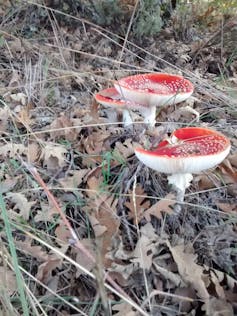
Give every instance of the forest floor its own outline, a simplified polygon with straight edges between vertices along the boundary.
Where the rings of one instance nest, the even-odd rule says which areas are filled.
[[[237,315],[237,225],[237,107],[237,74],[236,19],[231,19],[222,24],[218,23],[202,31],[193,29],[191,33],[175,33],[171,23],[162,29],[159,35],[136,44],[130,37],[126,40],[108,29],[79,18],[41,6],[27,3],[15,7],[7,2],[1,7],[0,52],[1,81],[0,118],[1,143],[0,150],[1,167],[0,224],[0,315],[129,315]],[[167,183],[167,176],[153,171],[141,164],[134,154],[134,146],[157,143],[176,129],[190,125],[206,127],[220,131],[231,140],[231,151],[228,157],[217,167],[194,176],[191,186],[187,189],[180,214],[174,213],[175,194]],[[106,109],[94,102],[93,94],[112,85],[114,80],[130,75],[149,72],[163,72],[183,75],[195,85],[193,97],[182,103],[157,110],[156,127],[146,130],[139,113],[133,111],[134,129],[126,129],[119,123],[111,123]],[[181,109],[188,104],[200,114],[199,122],[194,115]]]

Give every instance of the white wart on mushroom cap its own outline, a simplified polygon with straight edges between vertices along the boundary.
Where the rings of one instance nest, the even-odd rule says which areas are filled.
[[[179,103],[185,100],[190,97],[193,92],[194,88],[193,84],[188,80],[180,76],[176,75],[172,75],[165,73],[150,73],[148,74],[141,74],[122,78],[114,83],[115,87],[121,96],[125,99],[149,106],[158,106],[169,105]]]
[[[136,148],[135,151],[137,158],[147,166],[159,172],[170,174],[198,173],[204,170],[214,167],[223,161],[230,151],[230,141],[222,134],[211,129],[195,127],[177,129],[171,136],[171,141],[165,140],[161,142],[155,150],[147,150],[140,148]]]

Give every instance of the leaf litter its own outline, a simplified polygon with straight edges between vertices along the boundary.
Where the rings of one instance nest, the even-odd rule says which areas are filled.
[[[210,57],[216,57],[216,45],[210,45],[209,52],[195,43],[178,45],[175,39],[167,40],[164,32],[161,36],[166,43],[164,47],[148,41],[144,51],[130,43],[123,59],[130,65],[122,65],[120,70],[112,70],[114,60],[119,60],[120,52],[117,46],[108,40],[104,48],[104,37],[88,26],[64,29],[59,23],[62,39],[67,35],[67,43],[72,47],[104,54],[112,55],[113,59],[107,61],[62,49],[62,54],[48,45],[46,36],[41,45],[33,40],[3,35],[8,47],[1,48],[5,62],[15,66],[7,68],[2,77],[4,101],[0,109],[0,126],[1,136],[0,157],[2,162],[1,173],[1,191],[4,195],[10,219],[23,230],[12,227],[20,262],[32,275],[61,295],[81,303],[83,310],[89,311],[91,303],[102,297],[103,287],[99,287],[85,272],[72,266],[70,262],[26,236],[29,230],[91,272],[99,271],[103,268],[120,287],[150,315],[178,315],[182,313],[195,316],[200,311],[207,315],[233,315],[237,311],[236,300],[237,281],[235,276],[237,267],[236,244],[236,176],[237,172],[236,141],[236,123],[234,119],[234,111],[226,106],[229,100],[214,76],[210,72]],[[134,156],[134,146],[139,143],[149,146],[181,124],[190,124],[196,117],[182,112],[182,106],[163,109],[157,113],[157,131],[148,131],[136,123],[130,132],[119,125],[110,125],[109,114],[94,103],[92,95],[117,77],[133,74],[131,63],[149,71],[178,72],[184,70],[193,80],[196,86],[195,98],[189,105],[200,114],[201,126],[217,127],[231,138],[233,152],[217,169],[195,176],[192,186],[187,193],[181,216],[174,215],[173,208],[176,201],[163,176],[143,168],[136,174],[137,186],[133,187],[138,162]],[[37,168],[55,197],[81,242],[97,260],[93,262],[74,246],[71,234],[49,198],[26,171],[22,161]],[[112,315],[138,315],[132,305],[106,290],[107,300],[112,303]],[[0,283],[6,286],[8,296],[14,295],[16,286],[14,273],[0,261]],[[42,65],[48,71],[45,78],[31,70],[36,75],[27,82],[25,74],[25,65],[21,61],[24,54],[30,65]],[[31,290],[42,301],[49,293],[38,283],[32,281]],[[66,306],[62,309],[60,304],[51,308],[49,303],[46,311],[50,315],[55,315],[55,308],[61,308],[60,312],[70,315],[75,311]],[[104,315],[103,307],[99,303],[94,314]],[[177,61],[179,70],[172,67],[175,56],[180,56]],[[195,68],[191,63],[193,54],[198,54],[202,61],[195,57]],[[142,118],[135,112],[132,117],[137,123]],[[233,77],[236,77],[236,62],[232,62]],[[133,54],[138,52],[145,57],[136,59]],[[1,231],[1,237],[6,247],[5,232]],[[76,65],[77,73],[69,71]],[[49,29],[45,29],[47,35],[53,35]],[[168,67],[166,61],[171,59],[171,63]],[[9,51],[13,58],[9,59]]]

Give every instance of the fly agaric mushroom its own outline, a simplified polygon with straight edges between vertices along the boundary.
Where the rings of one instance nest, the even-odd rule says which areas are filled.
[[[192,173],[198,173],[204,170],[214,167],[223,161],[230,151],[230,141],[222,134],[214,130],[198,127],[188,127],[179,129],[173,132],[170,138],[161,142],[155,150],[147,150],[140,148],[136,148],[135,151],[137,158],[147,166],[159,172],[170,174],[168,177],[168,183],[174,186],[177,192],[177,198],[178,202],[182,202],[184,198],[185,189],[189,187],[190,183],[193,178]]]
[[[117,110],[122,110],[123,116],[123,120],[124,126],[129,126],[132,122],[129,112],[126,108],[127,103],[126,101],[121,99],[121,96],[113,86],[112,88],[108,88],[103,90],[94,95],[96,101],[104,106],[108,108],[109,107],[113,108]]]
[[[123,116],[123,122],[126,127],[132,124],[133,123],[131,117],[129,113],[129,110],[138,110],[143,116],[148,118],[149,120],[149,114],[151,111],[151,109],[141,104],[139,104],[129,100],[125,100],[119,93],[116,89],[112,87],[113,88],[108,88],[103,90],[94,95],[96,101],[106,107],[110,107],[115,109],[118,110],[122,110]]]
[[[190,97],[193,92],[194,88],[192,83],[186,79],[181,76],[176,75],[172,75],[165,73],[150,73],[148,74],[143,74],[135,75],[119,79],[118,81],[114,82],[114,86],[122,97],[123,98],[145,106],[145,110],[142,114],[144,117],[144,122],[148,123],[152,126],[156,125],[155,124],[156,110],[157,105],[159,107],[166,105],[169,105],[179,103],[185,100]]]

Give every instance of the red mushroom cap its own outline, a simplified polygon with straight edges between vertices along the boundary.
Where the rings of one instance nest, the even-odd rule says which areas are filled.
[[[193,93],[194,87],[192,83],[186,79],[181,76],[176,75],[172,75],[165,73],[151,73],[147,74],[142,74],[126,77],[114,82],[114,86],[122,97],[129,100],[149,106],[160,106],[174,104],[181,102],[187,99]]]
[[[124,99],[114,87],[110,87],[112,88],[109,88],[102,90],[95,94],[95,100],[99,103],[105,106],[106,106],[124,109],[125,108],[137,109],[144,108],[144,106],[136,103],[132,101],[126,100]]]
[[[188,127],[179,129],[173,132],[170,142],[167,140],[162,141],[155,150],[147,150],[140,148],[135,148],[135,153],[139,160],[149,167],[157,171],[171,174],[184,173],[197,173],[215,166],[222,162],[228,154],[230,150],[230,141],[222,134],[214,130],[197,127]]]
[[[99,103],[105,106],[111,106],[120,107],[124,107],[126,103],[125,101],[121,99],[121,95],[118,93],[116,89],[112,87],[113,88],[108,88],[101,91],[95,94],[95,100]]]

